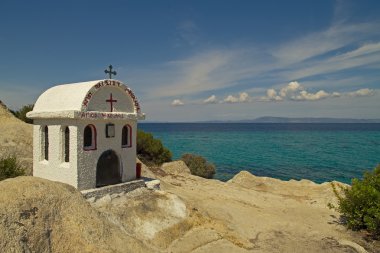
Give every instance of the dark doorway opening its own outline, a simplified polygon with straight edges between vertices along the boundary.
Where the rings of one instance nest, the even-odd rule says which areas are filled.
[[[108,151],[103,152],[99,159],[97,164],[96,179],[96,187],[100,187],[114,184],[121,183],[121,173],[119,157],[117,155],[115,151],[111,150],[106,150]]]

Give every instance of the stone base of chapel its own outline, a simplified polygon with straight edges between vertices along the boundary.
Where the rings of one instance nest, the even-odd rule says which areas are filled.
[[[108,194],[117,194],[125,192],[129,192],[142,187],[146,187],[146,185],[143,179],[138,179],[136,180],[122,183],[118,184],[110,185],[102,187],[86,190],[81,191],[81,192],[86,199],[92,198],[93,197],[96,199]]]

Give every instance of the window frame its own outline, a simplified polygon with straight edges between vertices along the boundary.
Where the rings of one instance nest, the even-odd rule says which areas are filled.
[[[121,140],[121,144],[122,148],[131,148],[132,146],[132,127],[128,124],[127,124],[123,126],[122,131]],[[124,144],[124,129],[127,129],[127,135],[128,139],[127,144]]]
[[[114,138],[115,136],[115,124],[111,123],[107,123],[106,126],[106,138]]]
[[[42,138],[43,136],[42,145],[43,145],[42,152],[42,160],[49,161],[49,128],[46,124],[42,129]]]
[[[85,126],[83,130],[83,149],[86,151],[96,150],[97,148],[97,133],[96,128],[93,124],[89,124]],[[91,130],[91,146],[85,146],[85,131],[88,126]]]
[[[70,162],[70,130],[69,126],[64,126],[62,129],[62,135],[63,139],[62,152],[63,150],[62,155],[63,155],[62,160],[63,162],[68,163]],[[65,132],[68,131],[68,133]],[[69,135],[66,135],[67,134]]]

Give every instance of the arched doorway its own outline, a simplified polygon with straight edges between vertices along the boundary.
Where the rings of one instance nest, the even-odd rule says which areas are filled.
[[[100,187],[114,184],[121,183],[121,176],[120,161],[118,156],[115,151],[111,150],[106,150],[108,151],[103,152],[99,159],[97,164],[96,179],[96,187]]]

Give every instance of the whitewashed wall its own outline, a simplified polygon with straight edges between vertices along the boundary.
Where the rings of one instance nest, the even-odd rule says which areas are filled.
[[[77,172],[77,146],[76,141],[77,131],[77,127],[71,124],[75,123],[71,120],[34,120],[33,136],[33,143],[34,147],[33,152],[33,176],[44,178],[55,181],[58,181],[69,184],[77,188],[78,187]],[[70,134],[70,155],[68,163],[64,161],[64,155],[63,157],[64,149],[63,143],[64,137],[64,130],[66,126],[69,126]],[[49,142],[49,160],[44,160],[44,147],[43,130],[46,125],[48,126]]]
[[[81,190],[95,188],[96,186],[96,169],[98,160],[102,153],[110,149],[115,151],[119,158],[122,177],[122,182],[133,180],[137,177],[135,169],[136,163],[136,132],[137,126],[136,121],[130,120],[126,121],[96,120],[35,120],[34,124],[34,134],[33,175],[39,177],[62,182],[69,184]],[[96,150],[84,150],[83,145],[83,140],[84,128],[89,124],[95,125],[97,136],[97,145]],[[132,132],[132,146],[127,148],[122,148],[122,129],[127,124],[131,125]],[[64,137],[63,132],[66,126],[69,126],[70,132],[70,158],[68,163],[64,162]],[[49,161],[43,159],[44,154],[43,143],[43,129],[46,124],[49,129]],[[105,128],[108,123],[115,123],[115,137],[111,138],[106,138],[106,132]],[[77,127],[72,125],[77,123]]]

